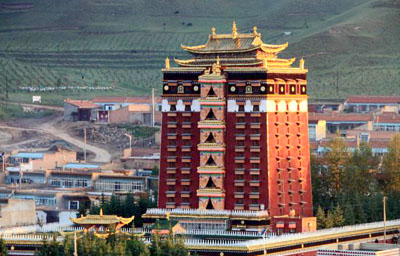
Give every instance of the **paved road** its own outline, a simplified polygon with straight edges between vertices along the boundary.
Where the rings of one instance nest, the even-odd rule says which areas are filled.
[[[27,128],[15,127],[4,125],[0,125],[0,129],[7,129],[22,130],[39,132],[49,134],[53,136],[61,139],[82,149],[85,147],[83,141],[76,139],[71,136],[64,130],[56,127],[57,123],[61,118],[56,118],[51,122],[42,124],[39,128]],[[108,151],[93,145],[86,144],[86,148],[86,150],[91,152],[95,154],[95,158],[90,160],[93,162],[106,163],[111,161],[111,156]]]

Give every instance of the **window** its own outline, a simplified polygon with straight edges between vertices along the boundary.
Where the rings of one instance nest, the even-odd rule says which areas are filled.
[[[191,105],[185,105],[185,110],[186,112],[190,112],[191,110]]]
[[[239,105],[238,111],[240,112],[244,112],[245,110],[244,105]]]
[[[179,85],[177,89],[178,93],[184,93],[184,88],[181,84],[180,87]]]
[[[114,190],[116,191],[120,191],[121,189],[121,183],[119,182],[115,182],[114,186]]]
[[[69,201],[69,210],[78,210],[79,208],[79,201]]]
[[[246,86],[245,90],[246,94],[248,94],[252,93],[252,88],[249,84],[248,86]]]
[[[237,146],[244,146],[244,141],[243,140],[241,141],[237,141]]]
[[[170,111],[176,111],[176,104],[171,104],[170,109]]]
[[[259,112],[260,110],[259,105],[253,105],[253,111],[255,112]]]

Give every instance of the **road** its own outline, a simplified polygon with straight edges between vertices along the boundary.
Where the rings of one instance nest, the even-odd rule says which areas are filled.
[[[0,125],[0,129],[9,129],[20,130],[33,131],[48,134],[61,139],[82,149],[84,149],[85,145],[82,141],[71,136],[64,130],[56,126],[58,122],[63,117],[60,117],[55,119],[50,122],[42,124],[37,128],[28,128],[16,127],[4,125]],[[86,150],[91,152],[95,155],[95,159],[91,159],[91,162],[106,163],[111,161],[111,156],[109,152],[99,147],[88,144],[86,144]]]
[[[59,106],[46,105],[38,104],[21,103],[17,102],[8,102],[8,104],[15,105],[20,105],[21,107],[30,108],[42,109],[55,111],[59,112],[63,112],[63,107]],[[0,101],[0,103],[5,103],[4,101]]]

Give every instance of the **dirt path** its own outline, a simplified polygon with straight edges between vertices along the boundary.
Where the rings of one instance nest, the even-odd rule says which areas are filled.
[[[31,143],[36,141],[39,139],[32,139],[28,140],[25,140],[20,142],[9,144],[4,144],[4,143],[0,145],[0,149],[5,150],[18,148],[23,145]]]
[[[5,129],[24,130],[28,131],[32,131],[49,134],[53,136],[61,139],[82,149],[85,147],[84,143],[80,140],[72,137],[66,131],[59,127],[57,127],[57,123],[63,118],[59,117],[49,122],[41,124],[38,128],[28,128],[16,127],[4,125],[0,125],[0,128]],[[111,156],[108,151],[105,150],[96,146],[93,146],[86,143],[86,150],[91,152],[95,154],[95,158],[90,160],[93,162],[106,163],[111,161]],[[3,145],[7,147],[12,145]]]
[[[66,141],[78,147],[84,149],[85,145],[82,141],[74,138],[67,133],[63,130],[55,126],[56,124],[60,119],[58,118],[51,122],[43,124],[40,126],[41,130],[45,131],[50,134],[61,139]],[[95,154],[95,158],[90,161],[97,162],[99,162],[106,163],[111,161],[111,156],[108,151],[105,150],[96,146],[93,146],[86,143],[86,150],[91,152]]]

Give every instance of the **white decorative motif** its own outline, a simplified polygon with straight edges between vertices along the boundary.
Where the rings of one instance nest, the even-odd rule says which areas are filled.
[[[246,100],[246,103],[244,107],[246,113],[247,112],[252,112],[253,110],[253,106],[251,100]]]
[[[268,108],[268,101],[266,100],[261,100],[260,103],[260,107],[259,105],[260,112],[265,112],[270,111]]]
[[[227,109],[228,112],[238,112],[239,108],[240,107],[236,104],[236,100],[228,100]]]
[[[289,112],[297,112],[297,102],[298,101],[292,100],[288,103],[289,107]]]
[[[180,98],[178,101],[177,99],[176,111],[181,112],[183,112],[185,109],[185,105],[184,105],[182,100]]]
[[[192,101],[191,110],[193,112],[200,112],[200,105],[198,100],[194,100]]]
[[[278,107],[278,112],[285,112],[287,111],[286,106],[287,106],[286,101],[282,100],[277,103]]]
[[[299,104],[299,108],[300,112],[308,112],[308,107],[307,100],[302,100]]]
[[[169,112],[170,110],[170,104],[169,106],[168,101],[167,99],[163,99],[162,102],[162,112]]]

